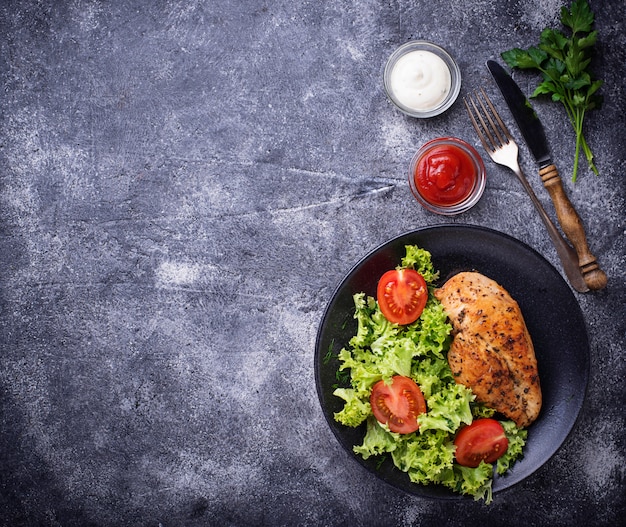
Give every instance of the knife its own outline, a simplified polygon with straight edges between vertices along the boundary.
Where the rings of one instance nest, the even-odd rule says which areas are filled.
[[[566,194],[558,171],[553,161],[543,127],[539,119],[528,100],[514,80],[498,63],[492,60],[487,60],[487,66],[500,90],[532,154],[535,158],[539,166],[539,173],[555,207],[557,217],[562,229],[574,247],[578,256],[580,270],[589,289],[596,290],[603,289],[607,283],[607,277],[604,271],[600,268],[596,258],[589,249],[583,224],[578,214]]]

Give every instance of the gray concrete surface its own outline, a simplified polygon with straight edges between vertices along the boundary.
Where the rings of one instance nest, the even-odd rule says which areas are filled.
[[[452,134],[479,146],[459,100],[445,115],[422,122],[402,116],[385,98],[381,80],[385,60],[398,45],[422,37],[445,46],[458,60],[463,76],[462,96],[482,84],[498,99],[484,62],[509,48],[534,44],[545,25],[557,26],[560,1],[300,1],[170,0],[114,2],[13,0],[0,6],[0,524],[57,526],[344,525],[615,525],[625,512],[624,406],[625,292],[625,3],[592,1],[600,34],[594,68],[605,81],[603,110],[589,114],[586,129],[601,175],[596,178],[583,167],[577,184],[570,183],[574,138],[561,108],[545,100],[536,102],[569,194],[587,228],[590,244],[611,279],[605,291],[577,296],[589,330],[591,377],[579,422],[560,451],[534,475],[486,505],[469,501],[434,501],[404,494],[364,471],[337,443],[322,415],[314,384],[313,355],[318,323],[335,287],[359,257],[385,241],[413,228],[450,222],[491,227],[528,243],[558,267],[557,256],[527,196],[510,172],[487,161],[488,183],[483,199],[473,210],[450,220],[425,212],[411,198],[405,174],[412,154],[425,140]],[[524,146],[521,161],[543,203],[553,212]],[[536,85],[535,75],[516,76],[527,93]]]

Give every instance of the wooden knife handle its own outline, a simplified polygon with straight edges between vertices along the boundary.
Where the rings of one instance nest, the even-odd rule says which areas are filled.
[[[607,277],[604,271],[600,268],[596,258],[590,251],[587,242],[583,224],[580,218],[565,192],[556,166],[552,164],[539,170],[545,188],[549,193],[554,204],[558,220],[564,232],[576,250],[579,260],[579,265],[586,284],[592,290],[603,289],[607,284]]]

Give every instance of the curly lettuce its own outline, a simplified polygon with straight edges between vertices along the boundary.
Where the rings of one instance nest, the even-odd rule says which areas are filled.
[[[526,442],[528,430],[518,428],[513,421],[500,421],[508,441],[508,448],[504,455],[497,460],[496,465],[496,470],[499,475],[504,475],[517,459],[523,457],[523,448]]]
[[[472,423],[475,418],[493,416],[494,411],[477,403],[471,390],[455,381],[447,361],[447,354],[451,341],[452,328],[440,303],[431,293],[420,319],[409,325],[401,326],[389,322],[381,312],[375,299],[359,292],[353,296],[357,331],[338,355],[340,371],[349,372],[350,385],[336,389],[334,394],[345,402],[343,408],[333,416],[345,426],[356,427],[366,422],[366,431],[362,444],[353,446],[354,452],[367,459],[373,456],[389,455],[396,467],[406,473],[412,482],[420,484],[440,484],[456,492],[473,496],[477,500],[492,501],[492,486],[494,466],[483,462],[476,468],[463,467],[454,462],[454,436],[461,427]],[[428,411],[418,417],[419,428],[415,433],[401,434],[392,432],[373,416],[369,400],[372,386],[382,379],[388,381],[395,375],[410,377],[419,385],[426,400]],[[440,274],[433,267],[430,252],[416,246],[405,246],[406,254],[401,261],[401,268],[413,268],[423,275],[431,291]],[[495,469],[498,474],[504,474],[521,454],[526,438],[526,431],[518,429],[512,421],[503,421],[502,425],[509,441],[508,452],[497,461]]]

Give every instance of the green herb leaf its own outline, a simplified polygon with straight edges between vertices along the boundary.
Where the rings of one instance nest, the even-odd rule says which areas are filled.
[[[562,60],[564,56],[563,50],[565,50],[568,43],[567,37],[557,30],[546,28],[541,34],[539,47],[549,55]]]
[[[567,70],[566,63],[557,59],[549,58],[545,65],[545,71],[551,79],[558,81],[561,77]]]
[[[519,48],[515,48],[501,54],[501,56],[508,65],[513,68],[517,67],[521,69],[539,68],[541,63],[537,63],[531,56],[528,51]]]
[[[323,364],[328,364],[332,357],[333,356],[334,338],[331,341],[331,342],[327,351],[322,360]]]
[[[569,73],[572,77],[576,77],[584,70],[586,66],[583,67],[586,59],[584,52],[575,50],[573,46],[568,52],[566,56],[565,61],[566,68]]]
[[[575,79],[570,79],[564,82],[565,87],[570,90],[574,91],[579,90],[584,87],[591,85],[591,79],[589,74],[585,72],[579,77]]]
[[[540,95],[547,94],[551,94],[557,92],[557,90],[554,82],[547,80],[537,86],[531,97],[534,98]]]
[[[592,49],[598,38],[598,32],[592,28],[595,17],[586,0],[573,0],[569,11],[565,5],[561,9],[561,23],[572,31],[569,37],[559,30],[546,28],[540,33],[538,46],[531,46],[527,49],[516,48],[500,53],[503,60],[512,68],[537,70],[541,75],[543,80],[534,90],[532,97],[549,96],[553,101],[562,103],[576,135],[576,143],[572,180],[576,182],[579,153],[582,148],[592,173],[599,174],[593,162],[593,155],[583,135],[584,118],[589,110],[599,108],[602,103],[602,97],[596,93],[602,85],[602,81],[593,79],[588,69],[591,64]]]
[[[586,98],[582,95],[578,93],[574,94],[572,98],[572,102],[574,106],[584,108],[584,107],[586,103]]]
[[[590,32],[594,21],[594,15],[589,6],[586,0],[574,0],[571,6],[571,11],[568,11],[566,7],[561,7],[561,21],[563,25],[570,28],[573,34],[580,32]]]
[[[578,41],[578,49],[586,49],[592,47],[597,42],[597,38],[598,34],[597,31],[593,31],[584,37],[581,37]]]
[[[589,97],[595,93],[603,84],[603,80],[595,80],[597,81],[592,82],[590,87],[587,92],[587,96]]]
[[[543,50],[537,47],[531,46],[528,50],[529,55],[536,64],[540,65],[548,58],[548,54]]]

